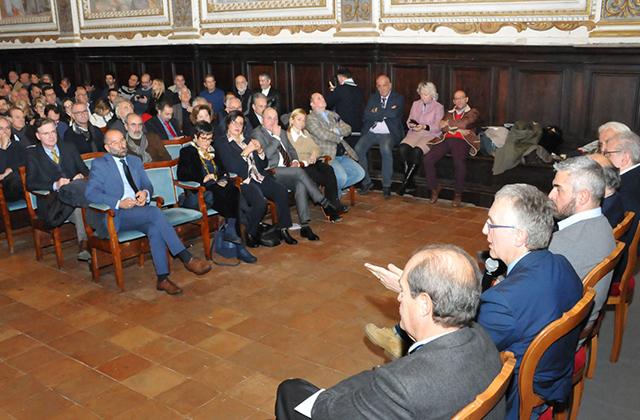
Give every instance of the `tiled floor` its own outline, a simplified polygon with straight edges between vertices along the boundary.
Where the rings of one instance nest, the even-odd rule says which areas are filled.
[[[363,267],[363,262],[403,264],[418,246],[436,242],[456,243],[473,254],[487,245],[481,229],[488,210],[471,206],[453,210],[446,200],[432,206],[423,200],[395,196],[386,202],[378,192],[359,199],[340,224],[318,221],[321,213],[314,211],[313,230],[323,239],[319,242],[300,241],[299,245],[257,249],[258,264],[215,268],[207,275],[200,278],[189,273],[174,259],[171,278],[185,289],[183,295],[172,297],[154,290],[155,278],[151,260],[142,269],[132,262],[125,267],[125,293],[118,291],[113,273],[104,269],[99,285],[92,282],[87,265],[75,261],[75,246],[65,247],[65,270],[58,270],[52,253],[37,264],[28,232],[17,237],[16,254],[9,255],[4,241],[0,245],[0,419],[267,419],[272,418],[276,387],[284,378],[303,377],[324,388],[345,378],[386,361],[380,350],[370,344],[361,330],[368,321],[388,326],[397,321],[397,297],[383,288]],[[200,241],[194,241],[192,251],[199,256],[204,256]],[[601,353],[598,369],[602,369],[607,355]],[[637,326],[631,322],[626,331]],[[623,358],[629,356],[623,347]]]

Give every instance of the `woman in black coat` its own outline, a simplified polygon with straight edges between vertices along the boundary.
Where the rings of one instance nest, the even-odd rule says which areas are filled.
[[[244,179],[241,188],[241,192],[249,207],[248,217],[249,221],[246,227],[247,241],[247,246],[256,247],[260,244],[257,237],[259,224],[267,209],[265,197],[275,202],[278,221],[277,226],[281,232],[281,237],[289,237],[287,243],[296,243],[287,230],[292,224],[288,201],[288,192],[286,187],[276,181],[274,176],[266,170],[268,163],[259,141],[244,139],[245,118],[241,111],[231,111],[225,121],[225,135],[217,138],[214,144],[221,162],[227,172],[234,174]]]

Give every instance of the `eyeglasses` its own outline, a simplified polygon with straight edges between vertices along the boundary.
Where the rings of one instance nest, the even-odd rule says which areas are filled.
[[[613,151],[607,151],[603,152],[603,154],[606,158],[607,157],[612,154],[619,153],[623,153],[624,151],[619,150],[615,150]]]
[[[504,225],[498,225],[489,223],[488,219],[485,223],[490,231],[493,229],[503,228],[508,229],[516,229],[518,228],[514,226]]]
[[[76,114],[88,114],[89,112],[88,110],[85,110],[81,111],[77,111],[71,112],[75,115]]]
[[[244,123],[244,121],[232,121],[231,123],[237,126],[242,126]]]

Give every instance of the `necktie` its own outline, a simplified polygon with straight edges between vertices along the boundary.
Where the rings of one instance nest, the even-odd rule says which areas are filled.
[[[59,164],[59,158],[55,150],[55,149],[52,150],[53,160],[55,164]]]
[[[387,98],[386,97],[383,97],[381,98],[382,104],[381,106],[384,110],[386,107]]]
[[[133,179],[132,175],[128,166],[125,160],[126,159],[120,159],[121,164],[122,163],[125,175],[126,178],[134,192],[136,194],[139,190],[136,185]]]
[[[291,160],[289,155],[281,144],[280,144],[278,148],[283,158],[283,162],[285,167],[289,167],[291,163]]]
[[[164,122],[165,125],[168,132],[172,137],[172,138],[176,138],[177,137],[175,132],[171,126],[169,122]]]

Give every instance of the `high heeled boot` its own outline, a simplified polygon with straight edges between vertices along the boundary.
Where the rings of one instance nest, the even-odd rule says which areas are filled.
[[[406,192],[408,186],[411,182],[414,176],[417,171],[417,165],[413,164],[408,164],[408,169],[406,174],[405,179],[401,186],[397,192],[398,195],[403,196]]]

